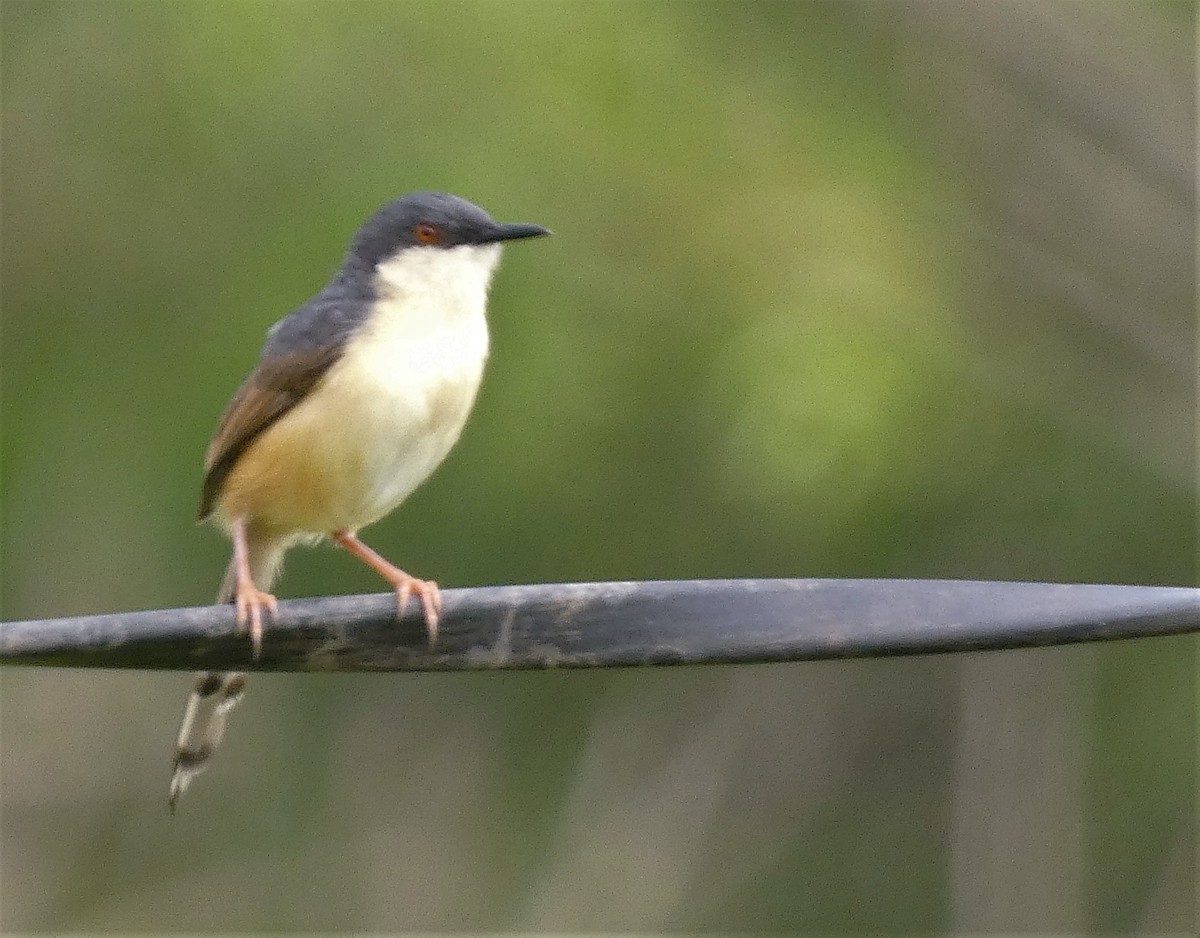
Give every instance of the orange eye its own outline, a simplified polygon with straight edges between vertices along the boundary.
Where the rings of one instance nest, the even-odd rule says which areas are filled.
[[[418,241],[423,244],[438,244],[442,239],[442,234],[440,230],[432,224],[424,223],[420,223],[413,227],[413,234]]]

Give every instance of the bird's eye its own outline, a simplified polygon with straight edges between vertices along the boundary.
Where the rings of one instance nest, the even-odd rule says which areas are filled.
[[[441,230],[429,223],[421,223],[414,226],[413,233],[418,242],[429,245],[441,243],[443,236]]]

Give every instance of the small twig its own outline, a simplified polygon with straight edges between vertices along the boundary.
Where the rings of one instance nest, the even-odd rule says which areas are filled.
[[[77,667],[351,672],[401,670],[477,670],[753,662],[877,656],[1022,647],[1200,631],[1200,589],[1170,587],[899,580],[725,580],[517,586],[446,590],[439,644],[428,648],[424,626],[415,612],[397,622],[393,594],[306,599],[280,603],[278,620],[267,631],[261,658],[253,661],[249,638],[237,631],[231,607],[210,606],[0,624],[0,663]]]

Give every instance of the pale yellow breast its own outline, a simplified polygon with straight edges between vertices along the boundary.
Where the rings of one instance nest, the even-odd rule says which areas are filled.
[[[380,308],[308,397],[268,429],[247,450],[229,476],[221,509],[225,517],[245,512],[264,527],[287,532],[322,534],[369,525],[395,508],[440,464],[460,435],[479,388],[488,349],[485,279],[477,290],[453,297],[433,298],[399,292]]]

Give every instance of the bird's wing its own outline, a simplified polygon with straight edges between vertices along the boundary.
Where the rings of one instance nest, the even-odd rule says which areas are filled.
[[[205,459],[205,474],[198,514],[202,522],[210,515],[227,477],[239,458],[257,437],[306,397],[341,354],[345,342],[332,342],[283,353],[268,353],[237,391],[223,414]]]

